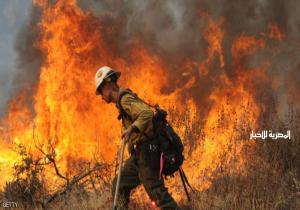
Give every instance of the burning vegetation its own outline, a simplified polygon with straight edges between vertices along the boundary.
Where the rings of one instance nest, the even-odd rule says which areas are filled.
[[[133,1],[127,4],[120,1],[105,1],[101,3],[69,0],[45,1],[33,0],[33,21],[28,25],[29,31],[21,33],[34,33],[34,39],[30,39],[37,61],[23,69],[30,76],[38,78],[11,98],[5,115],[1,121],[0,139],[1,201],[16,201],[21,208],[75,209],[79,207],[85,209],[110,209],[111,201],[110,192],[111,178],[115,174],[117,151],[120,144],[120,125],[115,107],[105,104],[95,96],[93,78],[98,66],[108,65],[122,71],[121,85],[132,89],[148,102],[158,104],[169,111],[169,118],[185,143],[185,159],[183,167],[195,191],[192,195],[192,203],[187,202],[179,177],[169,178],[166,182],[173,196],[184,209],[299,209],[300,179],[299,175],[300,135],[299,99],[297,92],[299,85],[299,37],[295,37],[283,20],[277,20],[275,14],[266,14],[269,19],[263,24],[258,22],[256,27],[245,24],[245,31],[236,18],[242,13],[229,14],[230,9],[225,6],[217,12],[217,5],[204,1],[199,3],[174,1],[167,1],[158,5],[148,2]],[[289,129],[292,133],[292,140],[249,140],[251,131],[264,129],[283,132]],[[132,209],[154,209],[144,192],[136,189],[130,205]],[[250,13],[256,11],[254,5],[246,3]],[[287,71],[285,77],[278,69]],[[286,52],[290,52],[290,58],[286,58]],[[159,32],[153,31],[154,24]],[[34,72],[29,68],[38,68]],[[291,4],[283,4],[290,8]],[[170,13],[164,14],[164,9]],[[182,7],[187,11],[180,11]]]

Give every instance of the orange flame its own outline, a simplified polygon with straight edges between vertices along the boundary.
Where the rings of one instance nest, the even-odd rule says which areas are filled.
[[[95,96],[94,83],[94,74],[101,65],[108,65],[122,71],[121,84],[131,88],[147,101],[157,103],[166,108],[175,106],[178,113],[173,119],[180,121],[179,116],[186,114],[186,106],[190,110],[187,116],[192,124],[197,122],[196,118],[201,108],[192,99],[182,102],[181,94],[195,85],[196,81],[192,76],[187,84],[177,88],[172,94],[163,94],[159,91],[168,83],[167,67],[161,58],[152,54],[138,41],[129,50],[134,62],[129,63],[124,59],[118,57],[113,53],[114,45],[104,41],[102,30],[110,30],[101,26],[100,22],[89,13],[84,13],[77,5],[75,0],[61,0],[53,5],[48,5],[47,1],[33,1],[42,8],[43,14],[40,24],[41,36],[37,43],[45,56],[45,60],[40,70],[39,80],[34,98],[34,117],[22,99],[22,92],[19,100],[12,102],[6,118],[3,123],[9,126],[9,131],[2,132],[0,164],[3,168],[11,168],[18,157],[10,148],[11,143],[23,144],[36,155],[41,155],[34,148],[36,144],[46,146],[49,140],[55,145],[58,164],[63,173],[74,174],[73,164],[82,160],[91,160],[96,156],[103,157],[105,161],[112,161],[115,157],[120,135],[120,124],[117,120],[117,111],[114,106],[108,105]],[[245,69],[241,61],[244,56],[255,53],[266,46],[266,37],[257,38],[241,34],[232,45],[232,67],[237,75],[237,79],[234,83],[226,75],[224,71],[225,64],[222,46],[223,37],[226,36],[223,27],[224,17],[218,21],[214,21],[205,13],[201,15],[208,23],[203,33],[204,38],[208,41],[207,58],[197,64],[200,76],[205,76],[209,71],[208,67],[212,65],[215,55],[218,56],[221,71],[218,77],[213,79],[222,82],[212,92],[208,99],[212,104],[208,114],[202,125],[204,135],[193,140],[198,144],[184,165],[193,185],[199,189],[207,189],[222,164],[232,167],[232,171],[242,173],[242,168],[245,160],[241,151],[245,145],[254,145],[246,138],[235,131],[244,125],[248,127],[243,129],[255,128],[261,109],[256,103],[251,93],[251,85],[253,78],[258,78],[268,81],[266,74],[267,65],[263,64],[258,68]],[[283,38],[278,28],[272,26],[270,38]],[[12,171],[8,171],[4,175],[0,185],[4,186],[5,182],[11,180]],[[182,137],[187,130],[186,125],[176,127]],[[49,183],[55,181],[51,177],[55,171],[48,171],[48,177]],[[190,67],[192,62],[187,60],[183,67]]]

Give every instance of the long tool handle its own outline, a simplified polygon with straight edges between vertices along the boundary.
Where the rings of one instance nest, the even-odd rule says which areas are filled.
[[[119,167],[117,180],[115,192],[114,196],[113,209],[113,210],[117,210],[117,203],[119,187],[121,175],[121,173],[123,162],[124,152],[125,146],[125,142],[122,138],[121,142],[122,140],[121,149],[119,155]]]

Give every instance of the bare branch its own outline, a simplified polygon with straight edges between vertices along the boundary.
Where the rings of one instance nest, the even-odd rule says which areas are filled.
[[[71,191],[73,186],[77,183],[84,178],[88,176],[95,171],[98,170],[106,168],[109,165],[105,164],[101,164],[97,163],[95,166],[86,172],[82,174],[80,174],[74,177],[69,183],[69,184],[64,187],[64,189],[59,190],[54,193],[46,202],[47,204],[54,200],[56,198],[60,196],[65,194],[66,192]]]
[[[49,162],[53,164],[55,171],[57,175],[58,176],[63,179],[67,181],[67,186],[69,182],[69,178],[66,177],[61,174],[57,166],[55,159],[55,150],[52,144],[49,143],[51,148],[51,154],[47,154],[43,149],[35,144],[35,146],[49,161]]]

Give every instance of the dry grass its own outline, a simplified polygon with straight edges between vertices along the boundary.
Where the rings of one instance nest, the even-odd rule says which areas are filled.
[[[183,201],[179,203],[183,209],[208,210],[216,210],[220,209],[229,210],[293,210],[300,209],[300,121],[300,116],[298,112],[291,108],[285,120],[281,121],[277,119],[265,117],[261,122],[261,129],[266,128],[276,130],[283,130],[290,129],[293,133],[293,141],[276,141],[272,140],[258,141],[254,150],[247,154],[247,163],[244,167],[245,173],[243,175],[231,173],[223,169],[221,174],[215,177],[211,187],[204,191],[197,191],[192,194],[192,202]],[[48,209],[62,209],[69,210],[73,209],[88,210],[100,209],[102,210],[111,209],[112,198],[110,196],[110,188],[111,174],[105,182],[96,186],[86,185],[82,188],[80,184],[65,195],[59,197],[48,206]],[[28,179],[26,180],[19,178],[20,183],[13,182],[8,184],[5,192],[1,193],[1,200],[16,200],[19,204],[19,209],[42,209],[41,205],[35,201],[35,198],[39,198],[46,194],[47,190],[43,188],[43,184],[37,180],[37,174],[41,169],[32,167],[27,165],[27,169],[22,168],[27,174]],[[133,210],[140,209],[154,209],[145,198],[145,196],[137,196],[140,194],[135,192],[129,208]],[[193,133],[189,137],[194,139],[193,135],[201,133],[201,129],[190,124],[188,130]],[[21,183],[28,186],[33,191],[19,191],[13,188]],[[25,159],[29,165],[33,162]],[[194,145],[189,145],[192,151]],[[21,192],[29,192],[29,195]],[[38,185],[31,185],[38,182]],[[31,195],[34,199],[29,199]],[[15,169],[20,170],[20,167]]]

